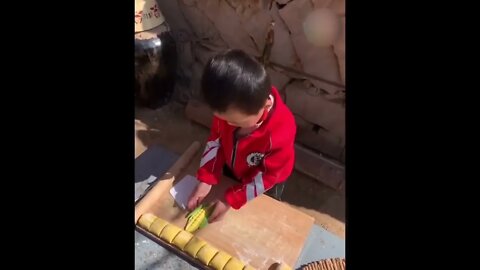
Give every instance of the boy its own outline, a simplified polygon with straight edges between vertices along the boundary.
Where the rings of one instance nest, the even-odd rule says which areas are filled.
[[[192,211],[206,197],[212,186],[218,183],[223,173],[240,182],[226,190],[224,198],[216,202],[208,222],[219,221],[230,208],[238,209],[254,198],[271,189],[275,190],[274,185],[283,189],[283,182],[291,175],[294,164],[294,140],[296,132],[296,125],[293,115],[281,99],[276,88],[271,86],[270,79],[263,66],[253,58],[239,50],[230,50],[212,58],[207,65],[202,75],[201,89],[204,99],[214,112],[214,117],[209,138],[201,160],[197,176],[200,183],[190,196],[188,207]]]

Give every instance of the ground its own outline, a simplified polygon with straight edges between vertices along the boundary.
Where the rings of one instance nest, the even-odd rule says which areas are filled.
[[[135,149],[136,153],[142,152],[151,145],[159,145],[180,155],[193,141],[198,141],[202,143],[202,149],[209,132],[207,128],[191,121],[185,117],[183,106],[177,103],[171,102],[171,103],[157,110],[152,110],[141,108],[137,108],[135,114],[136,119],[135,124],[136,136]],[[315,223],[345,240],[345,196],[314,179],[295,171],[289,179],[285,188],[282,198],[283,201],[315,218]],[[191,165],[186,169],[188,173],[194,175],[199,163],[201,151],[200,150]]]

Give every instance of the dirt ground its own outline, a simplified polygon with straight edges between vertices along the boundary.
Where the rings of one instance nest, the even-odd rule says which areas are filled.
[[[185,117],[183,105],[173,102],[157,110],[152,110],[141,108],[136,108],[135,117],[136,119],[135,124],[136,136],[135,149],[136,153],[142,152],[151,145],[159,145],[180,155],[193,141],[199,141],[203,147],[209,132],[207,128],[191,121]],[[315,223],[343,239],[345,239],[345,196],[326,186],[314,179],[295,171],[289,179],[286,185],[282,198],[283,201],[315,218]],[[193,162],[187,169],[187,173],[194,175],[198,167],[201,151],[199,151]]]

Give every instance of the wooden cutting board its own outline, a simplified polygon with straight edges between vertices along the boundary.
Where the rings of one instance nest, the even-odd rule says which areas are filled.
[[[293,268],[314,222],[313,218],[291,207],[285,203],[277,201],[265,195],[263,195],[251,201],[239,210],[229,210],[222,221],[211,224],[195,233],[198,237],[203,239],[212,245],[230,254],[257,269],[267,269],[274,263],[286,263]],[[151,213],[183,228],[186,223],[186,211],[177,206],[169,191],[178,180],[183,178],[184,173],[180,173],[174,178],[168,177],[156,183],[155,190],[156,198],[140,211],[136,208],[136,216],[145,213]],[[236,182],[225,177],[219,185],[214,186],[205,202],[209,202],[223,195],[225,189]]]

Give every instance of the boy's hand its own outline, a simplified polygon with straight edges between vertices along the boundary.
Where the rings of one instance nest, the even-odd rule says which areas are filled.
[[[187,206],[190,211],[194,210],[201,203],[203,199],[207,196],[211,189],[211,185],[201,182],[200,182],[190,196]]]
[[[214,209],[212,213],[208,219],[209,223],[211,223],[222,220],[227,211],[230,209],[230,205],[223,199],[218,201],[217,201],[214,206]]]

